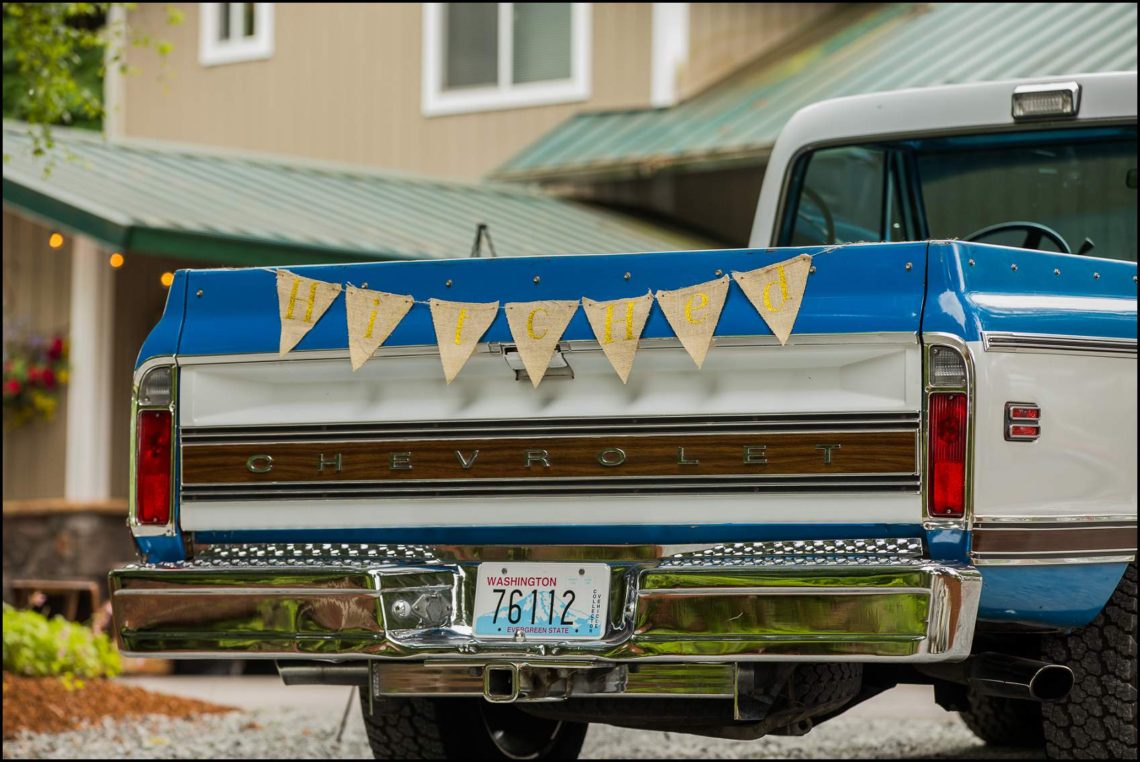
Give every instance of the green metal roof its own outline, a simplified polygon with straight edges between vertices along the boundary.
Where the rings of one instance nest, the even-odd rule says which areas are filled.
[[[492,176],[506,180],[551,180],[587,176],[626,176],[674,165],[696,166],[732,162],[756,163],[764,159],[785,123],[802,107],[827,98],[908,88],[1064,74],[1133,70],[1137,69],[1137,5],[1133,3],[957,3],[932,5],[896,4],[867,15],[813,46],[774,65],[747,70],[672,108],[583,113],[567,120],[499,168]]]
[[[705,241],[618,214],[513,186],[442,180],[311,161],[138,140],[108,142],[93,133],[54,127],[55,147],[50,174],[45,177],[43,159],[31,155],[27,124],[4,122],[3,203],[120,249],[199,259],[217,263],[251,265],[348,262],[364,260],[468,257],[478,222],[487,222],[498,256],[655,251],[708,248]]]

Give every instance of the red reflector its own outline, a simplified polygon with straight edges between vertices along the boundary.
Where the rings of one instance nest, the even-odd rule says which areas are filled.
[[[1009,427],[1009,435],[1013,437],[1031,437],[1036,438],[1039,434],[1039,428],[1034,425],[1018,425],[1014,424]]]
[[[959,393],[932,393],[929,398],[929,484],[928,507],[930,516],[949,517],[963,517],[965,508],[965,476],[967,409],[966,395]]]
[[[1009,415],[1011,419],[1029,419],[1036,420],[1040,418],[1040,409],[1035,407],[1009,407]]]
[[[155,411],[148,410],[139,412],[137,431],[137,520],[142,524],[168,524],[170,519],[171,494],[171,412],[163,410]]]

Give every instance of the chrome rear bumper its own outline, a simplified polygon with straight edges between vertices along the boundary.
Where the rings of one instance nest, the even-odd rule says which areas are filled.
[[[683,661],[726,664],[747,661],[935,661],[964,659],[970,652],[982,578],[972,567],[931,562],[923,557],[919,539],[845,540],[753,543],[706,547],[431,547],[359,545],[252,545],[209,548],[184,564],[132,565],[110,573],[115,630],[127,655],[184,658],[375,659],[387,662],[424,660],[435,665],[559,665],[604,662]],[[487,560],[605,561],[611,568],[609,623],[604,639],[587,642],[486,641],[472,637],[471,620],[477,565]]]

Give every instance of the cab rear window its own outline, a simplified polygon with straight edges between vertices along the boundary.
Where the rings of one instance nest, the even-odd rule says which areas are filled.
[[[822,148],[802,156],[794,168],[779,241],[780,245],[801,246],[857,242],[953,238],[1136,262],[1137,246],[1136,127],[1112,127],[991,134]]]

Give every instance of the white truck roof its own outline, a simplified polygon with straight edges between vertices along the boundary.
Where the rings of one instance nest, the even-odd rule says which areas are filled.
[[[1127,72],[1073,75],[899,90],[830,99],[813,104],[798,111],[781,131],[769,158],[749,244],[750,248],[772,246],[777,212],[788,169],[798,153],[807,147],[915,135],[958,134],[990,129],[1029,128],[1043,123],[1014,122],[1011,111],[1013,89],[1023,85],[1077,82],[1081,87],[1079,111],[1075,119],[1065,119],[1069,123],[1136,121],[1137,115],[1137,72]]]

